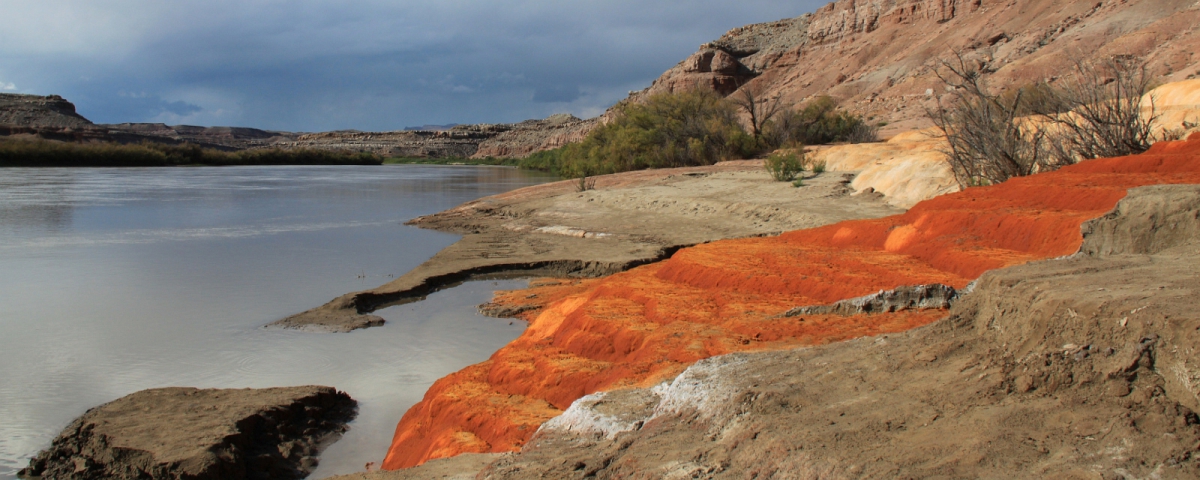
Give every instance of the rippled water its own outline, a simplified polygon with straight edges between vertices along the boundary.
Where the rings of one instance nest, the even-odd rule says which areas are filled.
[[[387,326],[343,334],[319,334],[261,329],[269,321],[319,305],[343,293],[377,286],[423,262],[457,237],[401,225],[406,219],[452,207],[467,200],[549,180],[509,168],[412,166],[372,166],[364,167],[249,167],[126,169],[0,169],[0,479],[10,479],[68,423],[86,409],[142,389],[162,386],[253,387],[318,384],[341,388],[360,402],[360,413],[349,434],[323,454],[321,467],[311,478],[361,470],[366,462],[381,460],[399,416],[439,377],[484,358],[519,334],[524,325],[476,315],[474,306],[487,300],[494,289],[519,287],[519,282],[475,282],[435,294],[425,301],[381,310]]]

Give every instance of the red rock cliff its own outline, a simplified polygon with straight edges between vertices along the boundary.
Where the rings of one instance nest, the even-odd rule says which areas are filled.
[[[786,233],[778,237],[722,241],[681,250],[669,260],[599,279],[538,288],[539,296],[557,298],[532,320],[527,332],[485,361],[439,380],[401,420],[383,467],[393,470],[464,452],[500,452],[516,450],[546,421],[581,396],[599,390],[652,384],[673,376],[695,360],[736,351],[790,348],[909,329],[941,318],[940,309],[845,316],[830,315],[778,316],[791,307],[822,304],[905,285],[940,283],[960,288],[986,270],[1075,253],[1081,244],[1080,223],[1111,210],[1129,187],[1163,183],[1200,183],[1200,134],[1188,141],[1161,143],[1144,155],[1089,161],[1050,173],[1015,179],[996,186],[973,188],[920,203],[905,214],[881,219],[845,222],[821,228]]]

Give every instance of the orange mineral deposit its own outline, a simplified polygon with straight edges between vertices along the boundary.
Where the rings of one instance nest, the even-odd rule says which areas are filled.
[[[793,348],[910,329],[933,322],[946,313],[937,309],[850,316],[779,317],[780,313],[797,306],[826,304],[904,285],[939,283],[961,288],[987,270],[1075,253],[1081,244],[1080,224],[1110,211],[1130,188],[1152,184],[1200,183],[1200,135],[1186,141],[1160,143],[1142,155],[1087,161],[1055,171],[946,195],[917,204],[905,214],[879,219],[847,222],[765,238],[721,241],[681,250],[670,259],[603,278],[537,288],[539,298],[555,299],[533,318],[524,334],[483,362],[442,378],[401,419],[383,467],[395,470],[466,452],[504,452],[519,449],[544,421],[555,416],[581,396],[601,390],[650,385],[671,378],[699,359],[731,352]],[[512,301],[525,295],[499,295],[498,302]]]

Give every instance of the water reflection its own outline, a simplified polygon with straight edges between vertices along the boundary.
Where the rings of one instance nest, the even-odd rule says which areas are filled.
[[[9,478],[68,422],[88,408],[141,389],[161,386],[236,387],[324,384],[344,389],[362,402],[362,413],[345,440],[325,454],[317,476],[360,469],[366,461],[380,461],[398,417],[437,377],[483,359],[520,332],[521,325],[477,316],[473,309],[496,288],[515,288],[519,283],[476,282],[432,295],[428,301],[381,310],[389,326],[349,334],[327,335],[265,330],[259,327],[282,316],[316,306],[342,293],[374,287],[412,268],[455,240],[454,236],[402,226],[406,219],[451,207],[470,199],[548,180],[508,168],[391,166],[383,167],[253,167],[149,169],[0,169],[0,352],[0,478]]]

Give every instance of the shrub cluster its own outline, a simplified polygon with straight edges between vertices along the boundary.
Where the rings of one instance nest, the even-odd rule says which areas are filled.
[[[764,127],[764,136],[768,145],[775,147],[840,143],[863,143],[876,141],[878,127],[869,124],[861,117],[839,109],[836,100],[828,96],[820,96],[806,103],[802,108],[781,113]]]
[[[950,60],[943,60],[939,76],[951,92],[927,114],[942,131],[947,142],[946,156],[960,186],[995,184],[1013,177],[1049,171],[1086,159],[1128,155],[1144,152],[1156,139],[1151,130],[1156,117],[1154,111],[1143,112],[1140,102],[1151,86],[1144,65],[1129,58],[1116,57],[1100,63],[1075,62],[1074,68],[1056,87],[1042,82],[999,94],[993,93],[983,79],[983,74],[991,70],[987,61],[967,60],[962,53],[956,52]]]
[[[203,148],[192,144],[169,145],[146,142],[135,144],[94,143],[86,144],[57,142],[44,140],[24,140],[9,139],[0,141],[0,166],[85,166],[108,167],[207,165],[219,166],[236,165],[358,165],[381,164],[382,158],[374,154],[362,152],[342,152],[307,149],[286,150],[276,149],[266,149],[229,152]]]
[[[650,168],[664,168],[712,164],[728,158],[744,158],[758,153],[758,145],[753,137],[745,133],[737,121],[735,109],[722,98],[711,92],[652,95],[645,103],[628,103],[618,106],[614,120],[595,129],[582,141],[555,150],[535,153],[520,163],[523,167],[551,171],[566,177],[579,177]]]
[[[765,159],[764,164],[766,169],[772,178],[777,181],[792,181],[804,170],[803,159],[803,152],[802,149],[800,155],[790,152],[774,152]]]
[[[837,109],[837,103],[831,97],[821,97],[794,111],[781,107],[777,99],[765,99],[751,95],[726,99],[711,92],[695,92],[653,95],[644,103],[628,103],[618,106],[614,119],[592,131],[583,141],[552,150],[534,153],[520,162],[520,167],[553,172],[561,176],[575,178],[641,169],[707,165],[726,159],[749,158],[782,146],[797,147],[807,144],[874,141],[876,128],[868,125],[862,118]],[[738,120],[739,107],[750,118],[753,133],[748,133]]]

